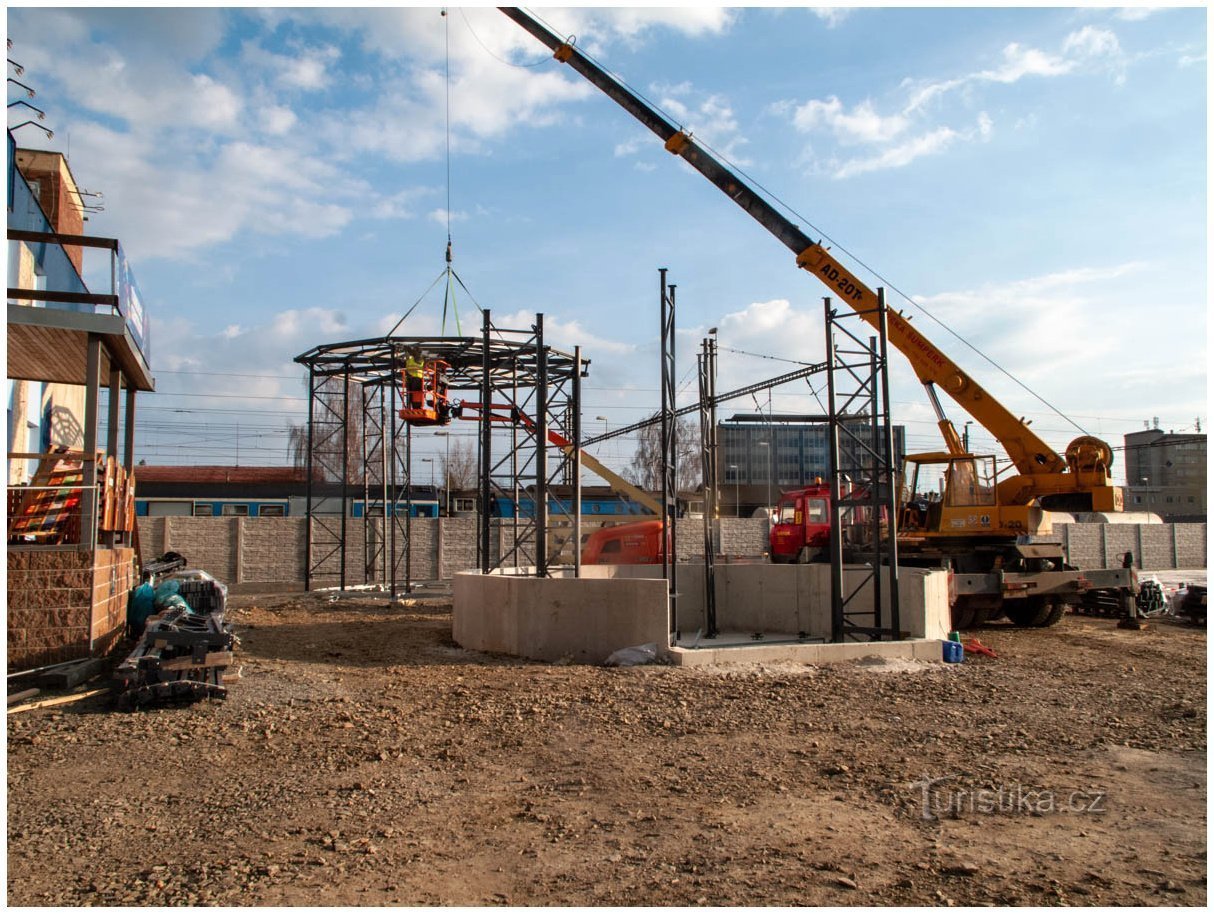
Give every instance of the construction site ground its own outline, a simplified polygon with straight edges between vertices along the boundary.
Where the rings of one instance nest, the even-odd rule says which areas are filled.
[[[228,613],[242,639],[235,666],[244,668],[227,701],[133,713],[111,711],[104,697],[8,716],[8,904],[13,905],[841,905],[1204,905],[1206,901],[1206,631],[1161,620],[1140,633],[1118,629],[1112,620],[1068,616],[1052,630],[1018,630],[995,624],[973,633],[998,654],[955,665],[862,661],[830,667],[608,668],[527,662],[465,651],[452,642],[449,599],[431,596],[394,605],[371,595],[334,599],[314,594],[233,598]]]

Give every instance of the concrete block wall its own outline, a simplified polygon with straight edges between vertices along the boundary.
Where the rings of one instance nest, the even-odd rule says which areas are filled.
[[[194,567],[203,568],[232,587],[301,589],[305,580],[305,518],[239,518],[147,517],[139,519],[140,539],[145,560],[169,550],[183,553]],[[1068,524],[1055,527],[1075,564],[1082,568],[1116,567],[1127,550],[1133,551],[1138,565],[1146,570],[1206,568],[1207,557],[1206,524],[1119,525],[1113,524]],[[410,574],[412,580],[450,580],[457,572],[475,568],[477,528],[475,518],[412,518],[409,531],[413,541]],[[767,522],[761,518],[721,518],[717,523],[715,543],[718,553],[728,556],[760,556],[767,551]],[[360,520],[346,522],[346,579],[348,586],[368,583],[365,566],[364,523]],[[691,561],[703,555],[703,522],[697,518],[680,518],[677,527],[679,560]],[[491,558],[509,552],[514,524],[502,520],[491,534]],[[340,557],[335,553],[323,561],[313,587],[338,586]],[[329,518],[313,522],[316,531],[315,555],[328,548],[333,535],[317,530],[320,523],[336,528],[341,518]],[[370,520],[371,543],[382,542],[385,535],[382,518]],[[370,584],[382,581],[386,549],[370,575]],[[585,519],[582,532],[593,531],[602,523]],[[519,564],[530,564],[531,557],[522,555]],[[398,578],[404,579],[403,561],[398,567]]]
[[[229,517],[166,517],[162,518],[140,518],[140,540],[145,560],[170,550],[186,556],[192,567],[203,569],[222,582],[233,581],[237,578],[238,532],[241,518]],[[146,545],[155,535],[144,536],[145,521],[159,522],[159,538],[162,548],[159,553],[151,551]]]
[[[302,582],[305,575],[304,559],[305,531],[303,520],[296,518],[239,518],[237,524],[240,540],[238,579],[242,582],[255,583]],[[184,553],[192,560],[194,556]]]
[[[436,572],[435,577],[441,579],[449,579],[460,571],[476,568],[477,539],[477,523],[475,518],[468,517],[446,518],[433,522],[441,533],[442,561]]]
[[[1145,571],[1206,568],[1208,555],[1207,524],[1064,524],[1055,526],[1055,534],[1060,535],[1072,564],[1082,569],[1120,566],[1126,551],[1133,552],[1136,566]]]
[[[750,556],[763,555],[769,551],[768,524],[766,518],[743,518],[723,517],[718,519],[718,552],[728,556]]]

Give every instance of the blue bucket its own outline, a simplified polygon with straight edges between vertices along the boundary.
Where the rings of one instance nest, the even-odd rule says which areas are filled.
[[[949,663],[961,663],[964,659],[964,648],[961,643],[952,641],[942,641],[943,649],[943,661]]]

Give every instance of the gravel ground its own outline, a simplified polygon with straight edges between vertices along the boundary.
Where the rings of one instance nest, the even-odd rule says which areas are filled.
[[[12,905],[541,905],[1028,905],[1204,905],[1206,901],[1206,632],[1158,621],[1143,632],[1121,631],[1109,620],[1068,617],[1054,629],[1022,631],[996,624],[975,633],[1000,656],[951,665],[871,661],[817,668],[789,664],[692,670],[658,667],[616,669],[531,663],[464,651],[451,641],[449,605],[438,597],[391,605],[367,595],[334,601],[313,596],[234,598],[229,616],[238,626],[243,677],[227,701],[123,715],[100,698],[8,718],[8,902]]]

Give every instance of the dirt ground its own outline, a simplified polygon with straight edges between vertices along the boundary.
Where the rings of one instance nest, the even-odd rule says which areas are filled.
[[[110,710],[103,698],[8,717],[8,904],[13,905],[521,905],[1055,905],[1203,905],[1206,901],[1206,632],[1159,621],[1144,632],[1119,631],[1110,620],[1069,617],[1049,631],[990,626],[977,633],[999,658],[967,658],[963,666],[869,661],[829,667],[609,668],[531,663],[463,651],[451,641],[449,605],[438,599],[393,606],[369,596],[336,601],[310,596],[233,599],[229,617],[238,627],[243,675],[226,702],[126,714]]]

